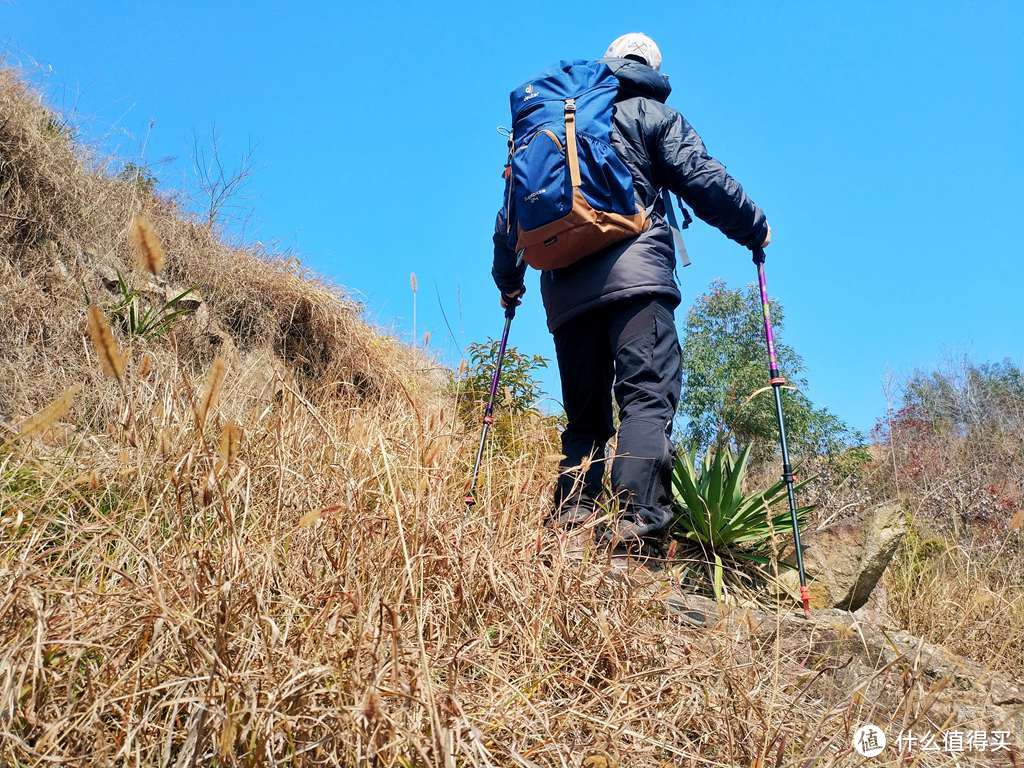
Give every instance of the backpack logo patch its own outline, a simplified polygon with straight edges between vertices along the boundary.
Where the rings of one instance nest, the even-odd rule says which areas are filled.
[[[527,101],[540,95],[538,91],[534,87],[532,83],[530,83],[525,86],[524,93],[524,101]]]

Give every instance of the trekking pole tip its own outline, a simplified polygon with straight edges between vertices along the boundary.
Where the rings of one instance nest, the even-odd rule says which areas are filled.
[[[800,591],[800,596],[804,614],[806,618],[810,618],[811,614],[810,607],[810,595],[807,586],[801,584]]]

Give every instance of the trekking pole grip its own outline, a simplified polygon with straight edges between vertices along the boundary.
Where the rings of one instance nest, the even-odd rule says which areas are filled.
[[[751,249],[752,253],[752,258],[753,262],[757,265],[761,265],[765,263],[766,257],[763,247],[759,246]]]

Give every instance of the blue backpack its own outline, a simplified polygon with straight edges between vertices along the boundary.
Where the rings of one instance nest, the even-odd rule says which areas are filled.
[[[561,269],[614,243],[638,235],[648,227],[648,213],[635,199],[632,175],[611,144],[613,106],[620,85],[607,64],[593,61],[564,61],[511,92],[510,99],[513,123],[506,174],[505,218],[509,244],[527,264],[542,270]]]

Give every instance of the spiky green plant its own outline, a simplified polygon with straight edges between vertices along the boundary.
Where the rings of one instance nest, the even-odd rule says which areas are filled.
[[[695,450],[678,452],[672,474],[674,517],[671,531],[675,538],[694,545],[706,559],[715,595],[720,598],[724,592],[726,564],[733,566],[742,561],[757,566],[767,566],[773,553],[773,540],[787,541],[793,527],[787,507],[780,505],[786,499],[786,487],[782,479],[764,490],[748,491],[745,486],[752,446],[747,445],[736,454],[727,446],[709,449],[698,464]],[[802,523],[811,507],[798,507],[798,519]],[[806,484],[806,480],[797,485],[796,490]]]
[[[192,288],[186,289],[172,298],[160,304],[145,303],[139,291],[131,287],[119,271],[117,285],[118,301],[110,311],[111,317],[128,336],[150,339],[160,337],[170,330],[181,317],[192,313],[194,309],[181,303],[193,292]]]

